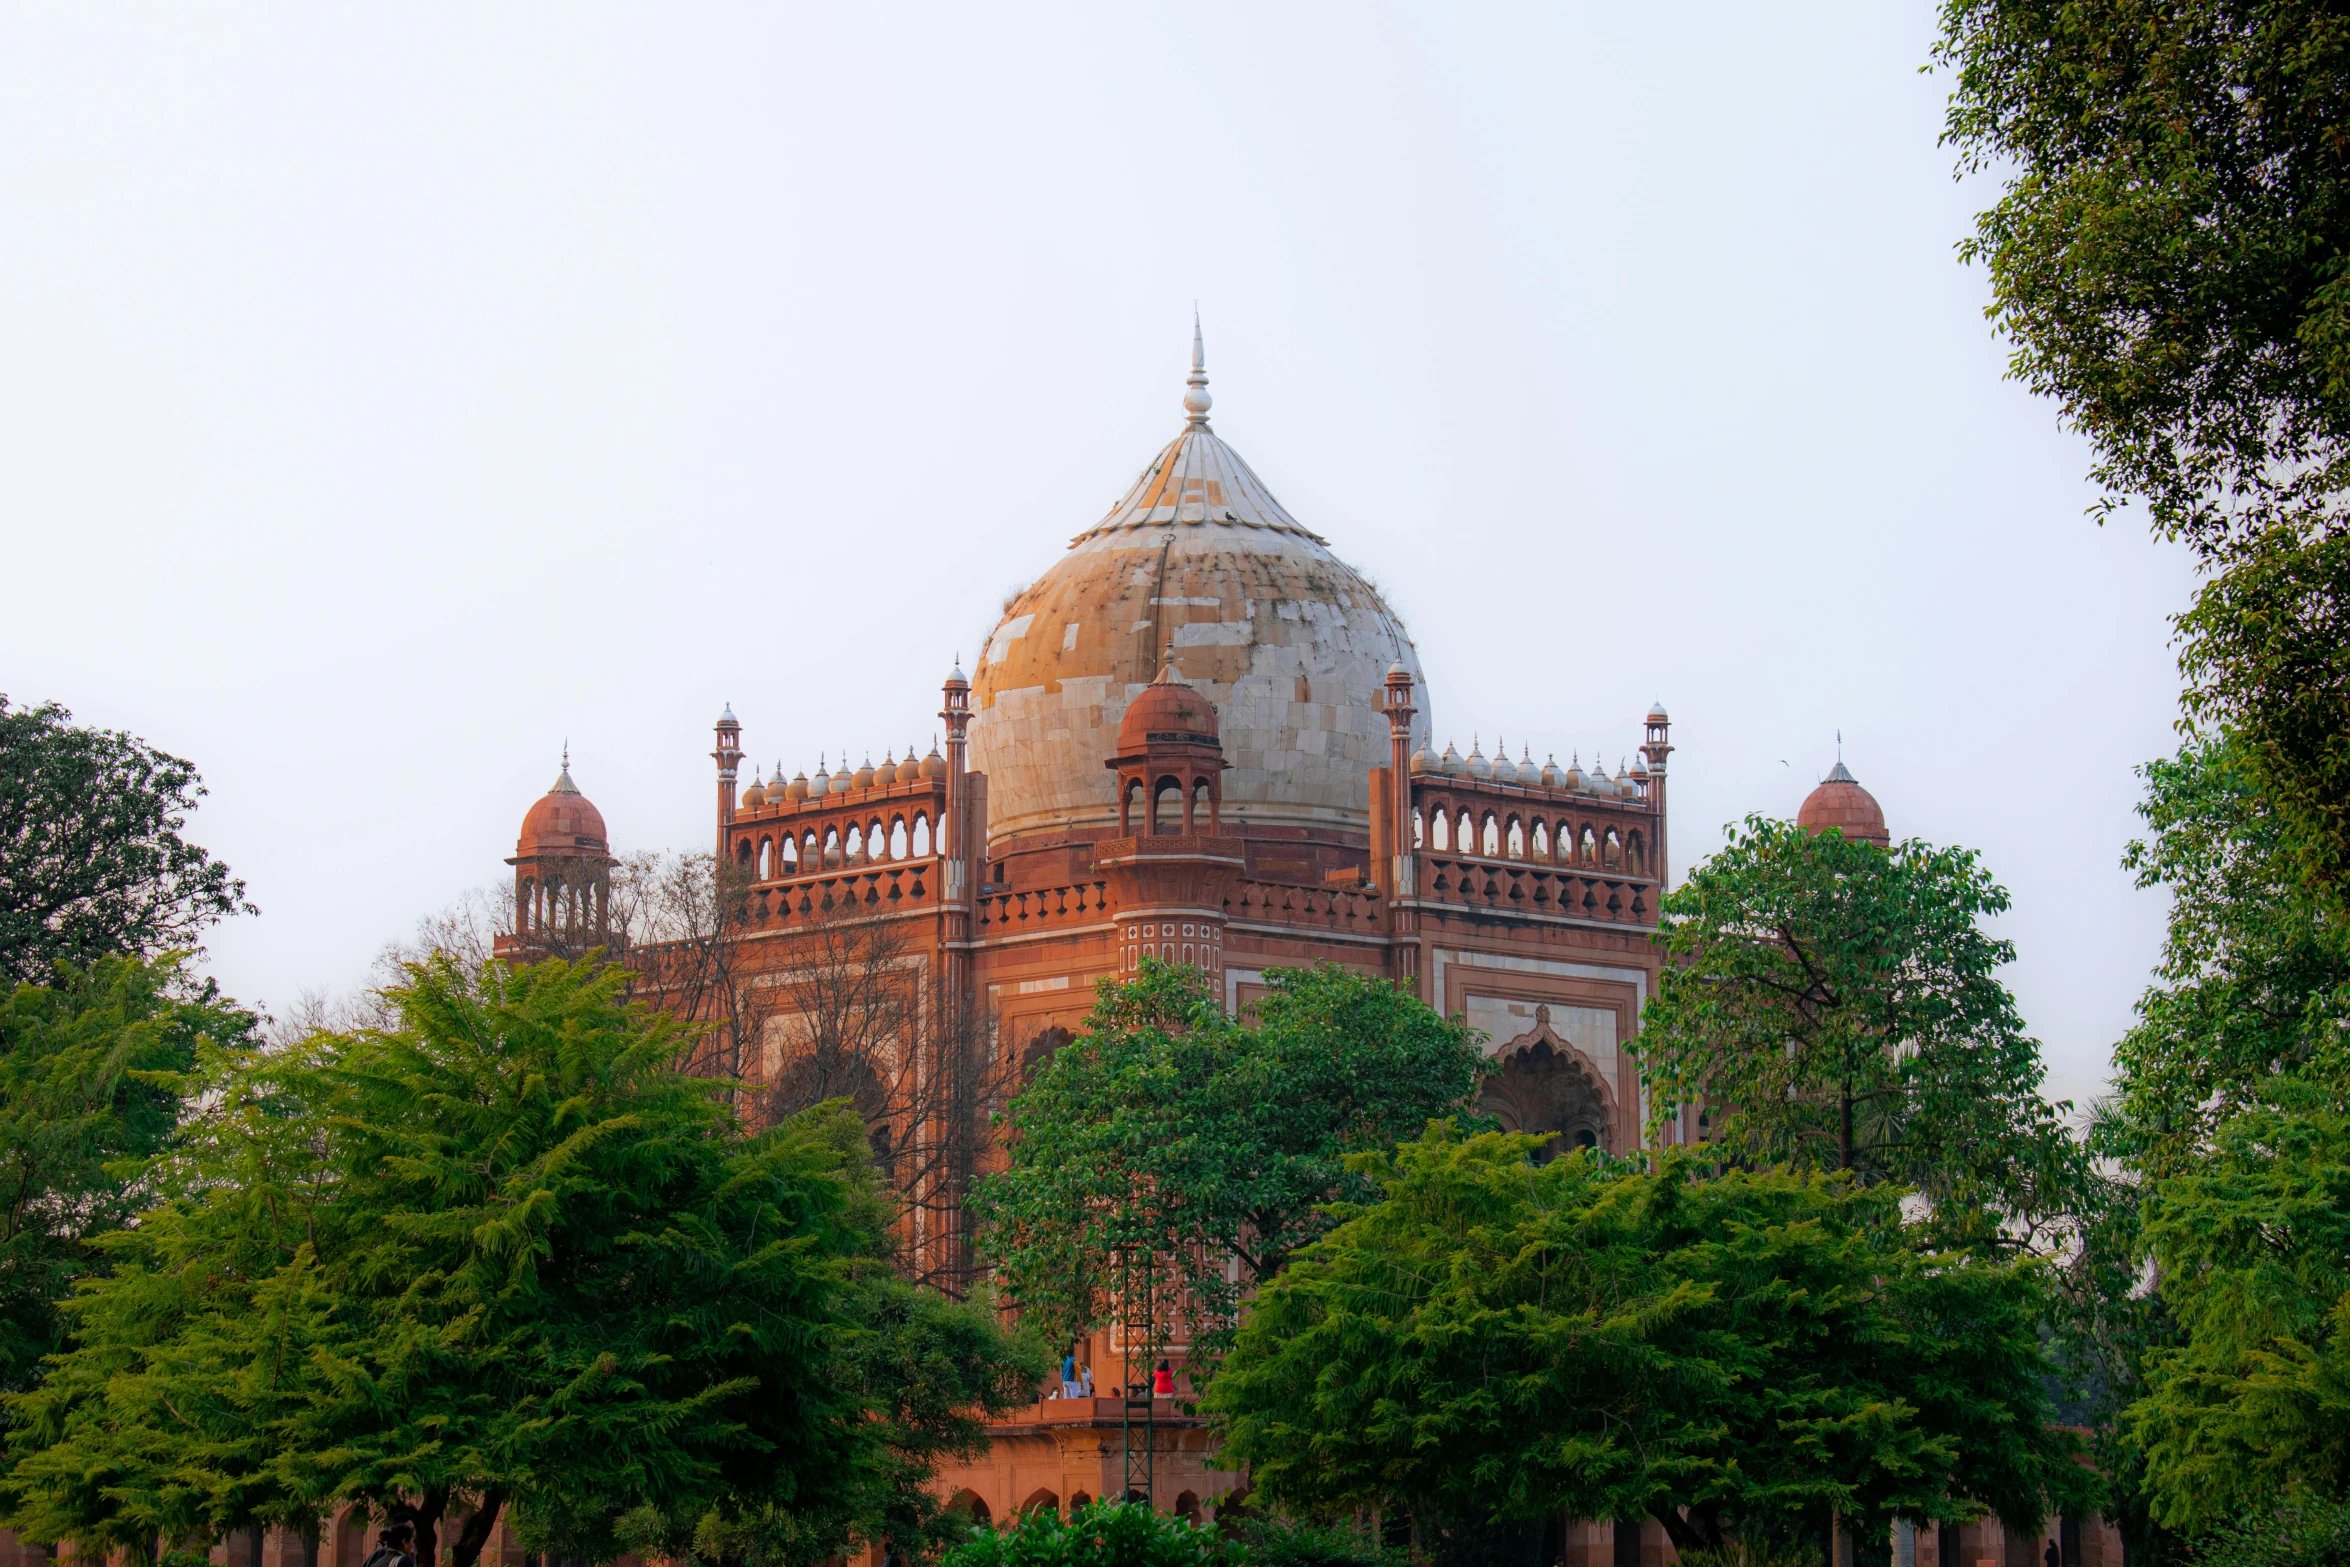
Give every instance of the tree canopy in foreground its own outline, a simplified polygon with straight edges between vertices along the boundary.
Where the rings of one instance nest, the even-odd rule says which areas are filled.
[[[69,712],[54,703],[13,710],[0,695],[0,980],[44,983],[59,960],[86,967],[107,956],[156,957],[174,947],[190,947],[209,924],[252,907],[227,867],[181,836],[187,814],[204,791],[192,765],[122,733],[74,726]]]
[[[2191,541],[2213,576],[2182,624],[2190,709],[2237,732],[2267,794],[2296,824],[2301,867],[2343,897],[2350,880],[2350,387],[2350,167],[2341,138],[2350,118],[2350,24],[2335,6],[2302,0],[1945,0],[1937,59],[1955,74],[1945,131],[1970,170],[1999,169],[2005,184],[1962,251],[1989,267],[1993,320],[2014,344],[2013,371],[2091,440],[2107,508],[2142,501],[2158,533]]]
[[[153,1199],[138,1171],[177,1131],[183,1110],[180,1089],[202,1050],[231,1048],[249,1040],[256,1020],[187,977],[184,964],[171,956],[153,963],[107,956],[84,968],[60,961],[41,984],[0,985],[0,1286],[0,1392],[21,1392],[39,1378],[42,1359],[60,1346],[59,1300],[104,1264],[99,1237],[119,1228]]]
[[[1185,1316],[1200,1359],[1209,1358],[1234,1319],[1241,1294],[1277,1274],[1294,1250],[1329,1226],[1321,1204],[1371,1193],[1346,1162],[1351,1153],[1384,1148],[1469,1103],[1487,1067],[1467,1030],[1386,981],[1334,966],[1266,973],[1267,992],[1246,1022],[1228,1018],[1211,982],[1196,969],[1145,959],[1136,978],[1102,984],[1083,1031],[1045,1063],[1009,1107],[1010,1166],[982,1184],[975,1204],[1004,1289],[1042,1333],[1073,1340],[1110,1320],[1125,1283],[1125,1259],[1142,1258],[1163,1300],[1152,1329],[1162,1343]],[[1239,1262],[1237,1283],[1226,1272],[1227,1258]]]
[[[1653,1134],[1661,1134],[1685,1105],[1706,1110],[1720,1155],[1739,1161],[1851,1172],[1859,1181],[1905,1183],[1928,1197],[1944,1233],[1977,1241],[2061,1217],[2078,1184],[2080,1150],[2041,1091],[2041,1058],[1997,972],[2014,958],[2013,945],[1982,928],[2009,900],[1972,851],[1909,841],[1890,848],[1754,816],[1660,903],[1658,940],[1669,956],[1632,1046],[1645,1069]]]
[[[502,1507],[513,1505],[524,1537],[571,1555],[695,1551],[710,1561],[814,1562],[893,1527],[925,1528],[927,1457],[976,1444],[976,1415],[1029,1396],[1041,1366],[1008,1346],[983,1311],[912,1296],[888,1276],[886,1216],[854,1117],[834,1105],[755,1135],[731,1120],[720,1084],[679,1071],[686,1035],[623,997],[624,973],[561,963],[467,974],[445,958],[417,967],[389,997],[398,1024],[267,1054],[219,1051],[198,1062],[204,1114],[155,1174],[160,1203],[104,1243],[116,1266],[66,1305],[73,1341],[42,1386],[10,1399],[6,1520],[27,1537],[151,1556],[160,1542],[215,1538],[255,1522],[304,1526],[343,1503],[420,1502],[422,1551],[448,1512],[471,1510],[453,1559],[470,1567]]]
[[[1930,1252],[1900,1216],[1898,1189],[1774,1171],[1698,1179],[1679,1153],[1648,1174],[1577,1153],[1537,1166],[1528,1137],[1439,1130],[1358,1165],[1382,1190],[1265,1287],[1205,1400],[1235,1460],[1270,1503],[1316,1514],[1367,1507],[1658,1519],[1682,1551],[1824,1527],[1831,1509],[1876,1534],[1896,1515],[1923,1522],[1989,1510],[2023,1527],[2090,1499],[2072,1436],[2050,1425],[2039,1263]]]

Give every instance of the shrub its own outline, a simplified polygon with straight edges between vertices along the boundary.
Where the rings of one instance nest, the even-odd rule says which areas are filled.
[[[1213,1529],[1193,1525],[1181,1518],[1160,1514],[1143,1504],[1096,1501],[1079,1506],[1067,1520],[1049,1509],[1032,1512],[995,1529],[975,1527],[967,1538],[944,1553],[943,1567],[1239,1567],[1245,1558],[1240,1546],[1223,1538]]]

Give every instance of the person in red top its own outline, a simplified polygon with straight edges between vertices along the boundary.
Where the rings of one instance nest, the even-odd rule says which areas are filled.
[[[1154,1372],[1152,1391],[1155,1397],[1171,1397],[1175,1392],[1173,1375],[1169,1361],[1163,1358]]]

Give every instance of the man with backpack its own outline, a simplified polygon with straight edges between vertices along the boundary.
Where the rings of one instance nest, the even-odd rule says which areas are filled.
[[[394,1514],[379,1533],[377,1546],[366,1558],[361,1567],[416,1567],[414,1556],[414,1526],[409,1520]]]

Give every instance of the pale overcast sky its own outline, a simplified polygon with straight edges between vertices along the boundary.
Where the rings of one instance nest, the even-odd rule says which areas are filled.
[[[10,7],[0,18],[0,689],[192,757],[211,788],[192,835],[233,864],[264,912],[217,931],[211,966],[239,998],[282,1007],[305,987],[347,987],[420,914],[493,879],[564,745],[621,848],[703,846],[711,835],[710,720],[730,700],[762,763],[929,743],[941,675],[1176,431],[1194,298],[1204,316],[1217,426],[1295,514],[1383,585],[1423,654],[1440,738],[1622,756],[1653,697],[1673,712],[1673,851],[1683,867],[1748,810],[1787,815],[1843,748],[1898,833],[1978,846],[2016,897],[2014,984],[2062,1095],[2094,1094],[2155,954],[2162,906],[2116,867],[2138,794],[2133,765],[2168,748],[2177,686],[2165,620],[2191,589],[2187,564],[2132,525],[2092,526],[2083,447],[2012,382],[1954,246],[1990,187],[1952,181],[1926,0],[1792,8],[1259,4]]]

